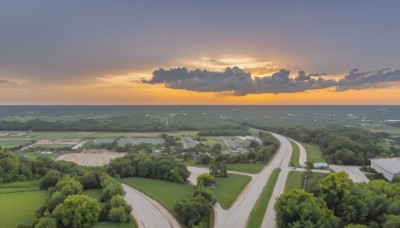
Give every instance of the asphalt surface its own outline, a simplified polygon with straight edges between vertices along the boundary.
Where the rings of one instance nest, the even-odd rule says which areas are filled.
[[[179,228],[180,226],[175,217],[156,201],[152,199],[144,194],[129,186],[125,184],[121,184],[127,193],[124,198],[132,207],[132,213],[138,225],[138,228],[166,228],[170,227],[175,228]]]
[[[284,137],[274,133],[270,133],[280,141],[280,148],[268,166],[265,167],[259,174],[255,175],[251,181],[238,197],[232,207],[227,210],[225,210],[217,203],[214,209],[215,213],[215,228],[242,228],[246,226],[248,218],[264,187],[272,172],[276,168],[282,168],[282,171],[278,179],[278,182],[275,188],[273,195],[268,206],[271,210],[267,210],[262,227],[275,227],[275,211],[272,209],[275,202],[275,198],[279,195],[280,189],[284,188],[288,171],[289,170],[288,166],[292,153],[292,147],[289,141]]]
[[[329,165],[329,169],[330,168],[336,172],[342,171],[346,172],[353,181],[357,183],[361,182],[365,182],[368,183],[369,181],[369,179],[360,171],[359,167],[355,166],[334,165],[333,165]]]

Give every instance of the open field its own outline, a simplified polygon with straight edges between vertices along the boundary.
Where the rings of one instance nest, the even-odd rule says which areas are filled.
[[[290,171],[287,178],[285,186],[284,192],[288,192],[294,189],[301,189],[302,187],[302,183],[303,177],[302,179],[303,174],[302,172],[292,171]]]
[[[28,144],[32,143],[32,140],[28,139],[18,138],[0,138],[0,147],[10,148],[15,147],[28,145]]]
[[[307,161],[314,162],[325,162],[325,160],[322,156],[322,154],[321,150],[317,147],[313,145],[305,143],[302,143],[306,150],[307,154]]]
[[[230,173],[227,178],[221,177],[216,178],[218,184],[216,189],[212,190],[213,191],[218,202],[221,204],[222,208],[227,209],[232,205],[238,196],[249,182],[250,182],[251,178],[251,177],[243,175]]]
[[[262,191],[262,192],[258,200],[249,216],[247,225],[246,226],[247,228],[260,227],[262,223],[263,219],[265,213],[273,191],[277,180],[280,173],[280,168],[277,168],[273,170],[273,171]]]
[[[61,160],[73,162],[79,165],[86,166],[103,166],[108,164],[112,159],[120,157],[123,157],[127,153],[112,152],[102,149],[92,149],[84,152],[78,153],[72,153],[64,154],[58,157],[56,160]]]
[[[291,143],[293,150],[293,152],[289,166],[294,167],[301,167],[299,163],[299,159],[300,153],[299,146],[298,148],[297,144],[292,141],[289,142]]]
[[[45,200],[47,196],[47,191],[39,191],[38,181],[28,181],[24,182],[15,182],[4,184],[0,184],[0,215],[1,227],[15,227],[19,224],[24,223],[28,224],[32,223],[34,218],[35,212]]]
[[[200,138],[204,138],[208,141],[199,141],[199,143],[201,143],[205,145],[207,145],[211,147],[215,144],[218,143],[221,145],[223,150],[226,150],[228,147],[226,145],[220,138],[211,136],[205,136],[207,137],[202,137]]]

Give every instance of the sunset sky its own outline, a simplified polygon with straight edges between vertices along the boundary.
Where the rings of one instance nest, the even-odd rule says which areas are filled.
[[[340,0],[332,1],[220,1],[214,0],[192,1],[104,1],[100,0],[76,1],[33,0],[29,1],[9,0],[0,0],[0,104],[219,104],[400,104],[400,1],[363,0],[357,1]]]

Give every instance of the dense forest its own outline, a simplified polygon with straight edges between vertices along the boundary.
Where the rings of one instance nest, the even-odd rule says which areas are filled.
[[[400,227],[400,196],[399,198],[400,187],[400,183],[391,183],[381,180],[375,180],[368,183],[354,183],[344,171],[330,174],[319,182],[318,186],[310,193],[304,191],[299,189],[288,192],[281,195],[276,202],[275,207],[277,214],[277,226],[282,228],[293,227],[356,227],[360,228],[367,227],[377,228],[381,227],[386,228],[395,228]]]

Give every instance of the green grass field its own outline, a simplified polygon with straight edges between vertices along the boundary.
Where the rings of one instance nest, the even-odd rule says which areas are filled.
[[[227,170],[229,171],[233,171],[247,173],[253,174],[258,173],[264,168],[266,164],[260,163],[238,163],[236,164],[227,164]],[[183,162],[186,166],[201,167],[206,168],[210,167],[208,165],[198,164],[197,165],[195,160],[191,160]]]
[[[17,225],[23,223],[28,224],[32,223],[35,215],[35,212],[45,200],[47,196],[47,191],[39,191],[38,181],[28,181],[24,182],[16,182],[4,184],[0,184],[0,215],[1,227],[17,227]]]
[[[264,168],[266,164],[260,163],[238,163],[236,164],[229,164],[228,163],[227,168],[229,171],[233,171],[247,173],[252,173],[250,174],[258,173]]]
[[[325,159],[323,158],[321,150],[317,147],[313,145],[305,143],[303,143],[304,148],[305,147],[307,154],[307,161],[314,162],[325,162]]]
[[[217,143],[219,143],[221,146],[223,150],[227,149],[227,147],[225,143],[223,141],[216,137],[212,136],[208,136],[204,137],[200,137],[203,138],[207,139],[207,141],[201,141],[202,144],[207,145],[211,147]]]
[[[269,202],[273,191],[277,180],[281,170],[277,168],[273,170],[273,171],[265,186],[264,187],[262,192],[252,211],[249,216],[248,223],[246,226],[247,228],[260,227]]]
[[[295,143],[292,141],[290,141],[293,149],[293,152],[289,166],[290,165],[292,167],[300,167],[299,160],[300,153],[299,148],[296,143]]]
[[[286,182],[284,192],[288,192],[294,189],[301,189],[302,187],[302,181],[303,183],[302,177],[303,173],[301,172],[296,171],[293,171],[289,172]]]
[[[10,138],[0,138],[0,147],[9,148],[21,146],[24,146],[28,144],[32,143],[32,141],[28,139]]]
[[[145,178],[133,177],[131,178],[125,178],[120,181],[144,193],[157,201],[165,207],[169,211],[174,214],[174,208],[177,203],[181,198],[190,197],[194,191],[194,187],[190,185],[181,184],[169,182],[161,180]]]
[[[130,221],[125,223],[120,223],[102,222],[98,223],[91,227],[94,228],[135,228],[137,227],[134,221]]]
[[[226,209],[230,208],[232,204],[233,204],[237,197],[242,191],[245,187],[250,181],[251,177],[243,175],[235,174],[228,174],[228,178],[217,178],[218,185],[216,189],[213,190],[213,191],[218,202],[221,204],[222,208]]]

